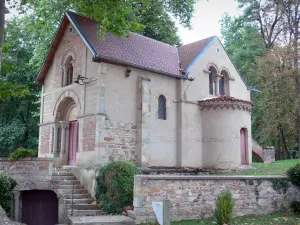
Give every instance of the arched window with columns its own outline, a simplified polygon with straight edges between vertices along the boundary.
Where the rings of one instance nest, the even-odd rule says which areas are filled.
[[[210,66],[209,69],[209,94],[212,95],[217,95],[216,90],[216,82],[218,75],[216,74],[218,74],[217,70],[214,66]]]
[[[228,72],[226,70],[222,70],[221,73],[222,77],[219,82],[219,91],[220,95],[225,95],[229,96],[230,94],[229,79],[230,79],[229,76]]]
[[[73,66],[74,62],[74,60],[72,56],[71,55],[67,57],[63,65],[63,71],[62,82],[62,86],[67,86],[72,84],[73,83],[74,75],[73,77],[74,70]]]

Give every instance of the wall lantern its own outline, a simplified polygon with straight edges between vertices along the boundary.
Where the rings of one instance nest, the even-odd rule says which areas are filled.
[[[126,77],[129,77],[131,73],[131,69],[127,68],[125,74]]]

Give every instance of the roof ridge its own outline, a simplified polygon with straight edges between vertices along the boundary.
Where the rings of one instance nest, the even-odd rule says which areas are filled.
[[[211,39],[216,37],[218,36],[214,35],[209,37],[196,41],[192,42],[188,44],[180,46],[181,47],[190,46],[188,45],[194,44],[198,42],[205,41],[203,40]]]

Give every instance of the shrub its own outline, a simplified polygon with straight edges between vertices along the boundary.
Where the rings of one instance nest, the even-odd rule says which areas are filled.
[[[294,166],[289,169],[288,168],[287,174],[292,183],[293,184],[299,187],[300,187],[300,164],[298,164]]]
[[[298,201],[294,201],[291,206],[292,209],[294,213],[299,214],[300,214],[300,202]]]
[[[36,150],[28,149],[21,147],[19,147],[19,148],[13,151],[10,156],[10,160],[17,160],[29,157],[37,157],[38,155],[38,151]]]
[[[215,216],[219,225],[228,224],[230,224],[232,220],[233,216],[233,210],[235,202],[232,197],[232,195],[230,191],[228,190],[222,192],[218,195],[216,203]]]
[[[122,212],[124,208],[128,206],[132,206],[133,202],[133,194],[134,176],[140,173],[139,169],[132,163],[123,161],[114,161],[105,166],[100,169],[99,174],[96,179],[97,184],[96,189],[96,199],[99,204],[101,209],[106,212],[111,213],[118,213]]]
[[[4,210],[8,213],[10,212],[10,204],[13,198],[13,194],[12,191],[15,187],[17,185],[16,181],[9,177],[8,176],[0,175],[0,204]]]

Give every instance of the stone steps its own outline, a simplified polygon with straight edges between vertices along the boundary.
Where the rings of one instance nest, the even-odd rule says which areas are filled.
[[[87,190],[83,189],[75,189],[74,187],[74,192],[72,189],[72,188],[70,189],[58,189],[58,192],[62,194],[72,194],[72,190],[75,195],[76,194],[86,194],[88,193]]]
[[[95,201],[91,198],[83,198],[81,199],[73,199],[73,205],[74,204],[89,204]],[[71,204],[72,200],[72,199],[64,199],[64,200],[67,204]]]
[[[87,194],[75,194],[73,195],[73,199],[85,199],[90,198],[90,195],[86,193]],[[71,199],[72,198],[72,194],[64,194],[63,197],[65,199]]]
[[[60,186],[59,184],[59,189],[72,189],[73,185],[71,184],[61,184]],[[76,184],[75,186],[74,184],[74,189],[83,189],[83,186],[81,185]]]
[[[67,182],[64,180],[60,180],[59,183],[59,185],[68,185],[69,184],[80,185],[80,181],[76,180],[67,180]]]
[[[136,223],[128,217],[121,216],[103,215],[102,211],[98,209],[98,207],[87,191],[80,183],[72,173],[68,170],[60,170],[62,169],[54,171],[52,178],[55,181],[59,181],[59,185],[58,190],[66,206],[65,210],[69,220],[69,225],[127,225],[133,225]],[[72,191],[73,185],[74,183],[73,206],[72,203]],[[72,211],[73,207],[73,215],[71,215]]]
[[[102,216],[83,217],[70,217],[70,225],[135,225],[136,223],[132,220],[127,217],[123,216],[118,216],[120,215],[115,216],[111,215],[104,215]]]
[[[74,211],[75,209],[78,210],[98,210],[98,206],[94,204],[90,204],[78,203],[74,203],[73,206]],[[70,210],[72,208],[72,204],[69,204],[67,205]]]
[[[52,176],[52,180],[55,181],[61,181],[65,180],[70,181],[76,180],[76,177],[72,175],[70,176]]]
[[[82,210],[74,209],[73,212],[73,217],[76,217],[89,216],[87,217],[92,216],[98,216],[104,213],[100,210]],[[70,218],[71,215],[71,209],[68,209],[68,214]]]
[[[56,171],[55,173],[54,171],[52,175],[55,176],[72,176],[74,175],[70,172],[62,171]]]

